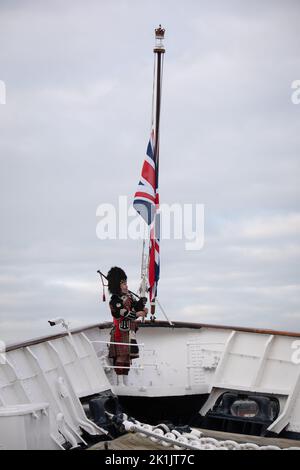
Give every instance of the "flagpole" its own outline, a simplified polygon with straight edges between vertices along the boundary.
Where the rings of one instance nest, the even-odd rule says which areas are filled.
[[[161,97],[162,68],[163,53],[165,53],[165,49],[163,43],[164,36],[165,30],[159,24],[159,27],[155,29],[155,46],[153,51],[155,55],[155,64],[156,64],[154,77],[155,83],[155,89],[154,87],[155,96],[154,115],[152,118],[154,121],[154,158],[156,166],[156,182],[155,182],[157,191],[156,195],[155,206],[155,214],[159,204],[158,180],[159,170],[159,143],[160,121]],[[151,303],[151,319],[155,321],[155,314],[156,304],[155,306],[156,296]],[[156,218],[154,215],[153,225],[153,229],[154,237],[156,237],[156,233],[155,226]],[[151,228],[150,229],[150,245],[151,243]],[[152,242],[155,242],[155,238],[153,241]]]
[[[143,245],[142,253],[141,270],[141,281],[139,289],[139,293],[140,297],[146,297],[148,288],[147,279],[147,256],[145,253],[145,247],[146,243],[145,241],[146,237],[144,234]],[[142,317],[141,322],[144,323],[145,321],[145,317]]]
[[[155,159],[157,166],[157,174],[158,176],[159,154],[159,137],[160,119],[161,97],[161,85],[162,63],[162,56],[165,52],[164,47],[157,41],[161,41],[164,36],[164,30],[160,26],[155,30],[156,40],[156,45],[154,49],[154,54],[156,54],[156,73],[155,80],[156,88],[155,92],[156,96],[155,103],[155,140],[154,153]],[[155,185],[158,187],[158,180]]]
[[[163,59],[165,51],[163,43],[165,30],[160,25],[155,30],[154,65],[152,103],[151,128],[151,132],[145,158],[142,169],[141,176],[134,198],[133,206],[145,221],[148,227],[150,234],[148,238],[149,242],[149,248],[148,263],[144,262],[144,256],[142,256],[142,265],[141,286],[145,289],[146,271],[148,283],[147,288],[149,292],[150,308],[151,315],[150,320],[155,321],[155,301],[157,297],[157,286],[159,278],[160,264],[160,223],[158,182],[159,178],[159,150],[160,126],[161,91],[163,64]],[[146,237],[144,235],[143,252],[144,253]]]

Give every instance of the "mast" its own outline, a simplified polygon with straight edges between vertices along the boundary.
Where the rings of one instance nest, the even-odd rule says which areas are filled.
[[[163,66],[163,61],[165,50],[163,42],[165,31],[160,25],[155,30],[154,63],[154,73],[152,103],[151,130],[151,134],[142,170],[141,178],[135,196],[133,204],[137,211],[142,217],[148,226],[150,234],[149,241],[149,251],[148,262],[144,255],[145,251],[145,237],[143,245],[143,250],[141,272],[141,282],[140,293],[144,292],[149,289],[149,296],[151,308],[151,320],[155,320],[155,302],[159,303],[157,299],[157,286],[159,278],[160,262],[160,224],[159,201],[159,188],[158,184],[159,176],[159,151],[160,129],[161,94]]]
[[[148,257],[145,251],[146,242],[144,238],[143,243],[142,255],[141,268],[141,281],[139,289],[139,293],[140,297],[146,297],[146,295],[148,287],[148,283],[147,279],[148,269],[147,265]]]
[[[159,24],[159,27],[155,29],[155,46],[153,51],[155,58],[154,89],[154,101],[152,121],[153,121],[154,137],[154,150],[155,172],[155,203],[153,224],[150,230],[149,264],[148,270],[149,272],[149,284],[153,283],[153,278],[154,276],[155,293],[150,289],[151,311],[151,320],[155,321],[155,316],[157,289],[157,285],[159,277],[160,261],[159,245],[160,239],[160,226],[159,201],[159,159],[160,123],[161,99],[163,60],[165,49],[163,43],[165,31]]]
[[[163,70],[163,54],[165,53],[165,49],[163,43],[164,35],[166,30],[161,28],[159,24],[159,28],[155,29],[155,41],[156,41],[154,49],[155,59],[155,76],[154,74],[155,86],[154,90],[155,96],[155,103],[154,107],[155,119],[155,127],[154,125],[155,133],[155,144],[154,148],[155,154],[155,159],[157,167],[156,173],[157,177],[156,186],[158,190],[159,149],[159,143],[160,121],[161,99],[162,72]]]

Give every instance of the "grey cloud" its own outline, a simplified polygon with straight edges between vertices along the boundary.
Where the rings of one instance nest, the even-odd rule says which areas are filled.
[[[200,252],[186,252],[182,241],[161,241],[161,301],[171,318],[299,330],[299,298],[296,288],[290,292],[287,287],[299,285],[299,239],[296,232],[276,231],[276,219],[284,227],[292,213],[299,218],[299,107],[291,103],[291,82],[299,77],[299,5],[298,1],[202,2],[93,1],[37,2],[17,0],[0,4],[1,78],[7,84],[7,104],[0,107],[1,140],[0,205],[1,228],[0,241],[0,335],[4,338],[29,337],[50,332],[46,322],[49,316],[65,315],[75,325],[110,319],[107,305],[100,303],[101,292],[95,271],[100,267],[105,271],[114,263],[126,267],[133,289],[137,289],[141,251],[141,242],[117,240],[100,241],[96,237],[96,209],[101,202],[117,203],[118,195],[134,196],[150,128],[153,30],[160,21],[167,29],[162,113],[160,190],[162,202],[205,203],[205,246]],[[257,220],[273,221],[267,238],[259,230],[252,239],[242,227],[255,227]]]

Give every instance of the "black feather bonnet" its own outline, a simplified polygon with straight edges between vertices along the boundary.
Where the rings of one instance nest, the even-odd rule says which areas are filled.
[[[123,269],[120,268],[115,266],[110,269],[107,275],[108,285],[108,289],[111,294],[119,294],[121,293],[120,286],[121,281],[125,281],[127,280],[127,276]]]

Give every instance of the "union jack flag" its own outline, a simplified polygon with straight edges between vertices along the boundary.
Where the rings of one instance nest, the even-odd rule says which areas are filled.
[[[156,174],[156,165],[154,151],[154,131],[152,130],[149,142],[147,147],[146,156],[143,164],[140,181],[139,180],[138,188],[135,194],[134,199],[133,206],[149,226],[153,222],[155,213],[155,206],[157,202],[156,193],[157,195],[156,186],[157,179]]]
[[[159,248],[160,238],[160,216],[159,211],[158,174],[158,152],[155,152],[155,146],[154,142],[155,138],[154,131],[152,128],[150,139],[147,147],[146,156],[143,165],[140,180],[134,198],[133,206],[136,210],[150,227],[149,259],[148,272],[149,294],[150,302],[153,302],[157,294],[157,284],[159,279],[160,263],[160,252]]]

